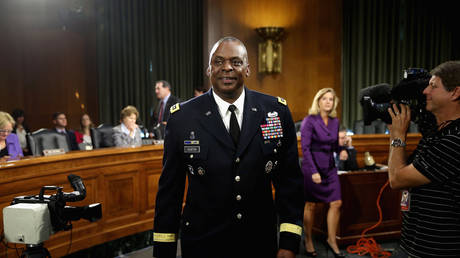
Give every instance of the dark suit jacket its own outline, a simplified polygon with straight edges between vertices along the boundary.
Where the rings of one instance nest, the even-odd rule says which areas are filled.
[[[166,104],[164,111],[162,122],[164,122],[168,120],[170,115],[170,110],[171,106],[181,101],[176,97],[171,94]],[[156,106],[154,112],[152,119],[153,126],[157,125],[160,108],[161,101],[159,101]]]
[[[69,145],[69,149],[72,150],[79,150],[79,149],[75,134],[72,130],[68,130],[66,129],[67,140]],[[55,131],[57,132],[56,128],[51,129]]]
[[[275,257],[278,247],[298,252],[303,214],[303,180],[298,161],[297,140],[294,124],[289,110],[283,100],[246,89],[246,93],[244,106],[242,127],[239,145],[235,147],[229,134],[224,125],[211,91],[179,105],[169,119],[166,129],[162,175],[159,180],[159,188],[156,201],[154,225],[154,256],[159,258],[176,257],[176,242],[180,228],[183,257]],[[264,139],[261,125],[266,125],[268,119],[279,116],[282,128],[282,137]],[[188,189],[186,203],[182,214],[182,206],[186,177],[188,177]],[[277,218],[281,228],[279,246],[277,240]],[[272,183],[276,192],[274,201],[272,194]]]
[[[353,170],[357,170],[359,169],[356,158],[356,149],[352,148],[346,148],[345,150],[347,151],[348,155],[348,159],[346,160],[339,160],[338,170],[347,171]]]

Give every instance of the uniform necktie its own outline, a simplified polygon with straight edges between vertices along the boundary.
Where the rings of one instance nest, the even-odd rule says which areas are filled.
[[[236,146],[237,146],[239,141],[240,135],[240,129],[237,118],[235,112],[236,106],[232,104],[233,105],[230,105],[228,109],[231,113],[230,121],[230,125],[229,132],[235,145]]]
[[[164,110],[163,105],[163,100],[161,100],[159,111],[158,119],[158,123],[161,123],[163,119],[163,108]]]

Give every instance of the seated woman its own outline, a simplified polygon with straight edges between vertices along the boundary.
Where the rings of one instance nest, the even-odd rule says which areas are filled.
[[[139,113],[134,106],[127,106],[121,111],[120,120],[121,124],[113,128],[113,138],[115,146],[120,147],[137,147],[142,145],[141,132],[136,123]]]
[[[93,128],[94,127],[92,122],[88,114],[83,114],[80,120],[80,128],[81,129],[74,131],[78,145],[80,150],[91,150],[93,145],[92,146],[91,132],[91,128]]]
[[[0,161],[4,161],[16,159],[23,157],[23,153],[20,145],[19,140],[16,134],[12,133],[13,127],[15,123],[14,119],[7,113],[0,111]]]

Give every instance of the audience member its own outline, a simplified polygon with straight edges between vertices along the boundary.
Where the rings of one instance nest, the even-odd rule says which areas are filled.
[[[28,132],[30,132],[28,127],[25,122],[25,114],[23,110],[19,109],[14,109],[11,114],[15,121],[15,124],[13,129],[13,133],[15,133],[18,137],[22,150],[24,155],[28,155],[30,154],[29,150],[26,136]]]
[[[336,240],[336,234],[340,215],[341,199],[341,192],[340,183],[335,164],[333,153],[338,151],[338,141],[339,121],[336,117],[336,108],[338,104],[338,99],[333,88],[323,88],[317,92],[313,100],[312,106],[309,110],[309,114],[303,121],[301,125],[301,145],[303,153],[302,170],[304,177],[305,203],[304,212],[305,242],[307,256],[313,257],[317,256],[312,239],[312,227],[314,218],[316,202],[329,203],[329,209],[327,215],[328,238],[326,244],[328,248],[332,250],[335,257],[344,257],[338,247]]]
[[[388,110],[392,119],[392,125],[388,125],[391,141],[389,155],[388,172],[391,187],[395,189],[404,189],[401,202],[402,224],[400,248],[396,250],[394,257],[460,257],[460,251],[460,99],[460,61],[451,61],[440,64],[430,72],[432,76],[428,85],[423,92],[426,97],[426,110],[432,112],[436,119],[437,127],[433,132],[423,135],[416,149],[410,158],[406,158],[405,141],[411,118],[410,108],[403,104],[393,105],[393,109]]]
[[[158,103],[154,111],[153,118],[152,117],[153,123],[153,132],[159,130],[159,133],[157,132],[158,135],[155,137],[163,139],[164,135],[164,129],[168,119],[170,115],[170,107],[179,102],[178,98],[171,94],[171,86],[168,82],[164,80],[160,80],[155,83],[155,94],[158,99]]]
[[[67,140],[68,140],[70,150],[79,150],[74,131],[66,129],[67,125],[67,119],[65,114],[61,112],[57,112],[53,114],[52,118],[53,124],[56,126],[53,130],[59,133],[64,134],[67,136]]]
[[[334,157],[336,166],[339,170],[343,171],[358,170],[358,165],[356,159],[356,154],[357,154],[356,150],[352,145],[352,138],[347,135],[347,129],[342,125],[339,130],[338,140],[339,148],[339,152],[334,152]]]
[[[90,150],[92,149],[91,130],[94,126],[88,114],[83,114],[80,120],[80,129],[75,131],[76,140],[78,144],[80,150]]]
[[[127,106],[121,111],[120,120],[121,124],[113,128],[113,138],[115,146],[120,147],[137,147],[142,145],[141,133],[136,121],[139,116],[138,110],[133,106]]]
[[[194,97],[200,96],[200,95],[204,94],[205,90],[202,88],[195,88],[194,91]]]
[[[19,140],[16,134],[12,133],[13,127],[15,124],[14,120],[8,113],[0,111],[0,161],[4,161],[16,159],[23,157],[23,153],[20,145]]]

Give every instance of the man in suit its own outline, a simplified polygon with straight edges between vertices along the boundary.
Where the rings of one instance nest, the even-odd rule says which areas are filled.
[[[153,131],[157,131],[157,138],[163,139],[164,133],[164,129],[166,125],[168,119],[170,115],[170,107],[179,102],[179,99],[171,94],[171,87],[170,83],[164,80],[160,80],[155,83],[155,93],[159,101],[154,111],[152,119],[153,123]]]
[[[338,141],[339,146],[341,151],[338,154],[334,152],[334,156],[338,170],[347,171],[354,170],[358,169],[356,158],[356,149],[352,145],[352,141],[351,137],[346,135],[347,131],[345,127],[341,126],[339,130]]]
[[[171,109],[171,116],[166,127],[163,167],[155,207],[154,232],[154,258],[176,257],[176,244],[180,228],[182,257],[229,257],[295,257],[299,247],[303,212],[303,179],[298,162],[297,139],[293,121],[285,99],[273,97],[250,90],[244,86],[244,81],[250,73],[246,48],[242,42],[232,37],[225,37],[217,42],[212,48],[207,73],[213,88],[205,94],[183,103],[174,105]],[[186,175],[188,179],[187,196],[183,213],[182,208]],[[272,185],[276,192],[273,200]]]
[[[66,115],[61,112],[57,112],[53,114],[52,121],[55,126],[53,130],[59,133],[65,134],[67,136],[67,140],[69,145],[69,149],[72,150],[79,150],[78,144],[76,140],[76,136],[72,130],[68,130],[66,129],[67,123]]]

